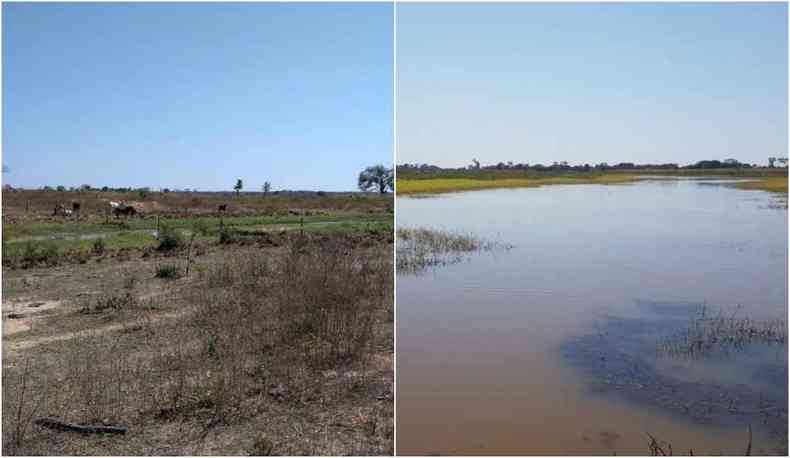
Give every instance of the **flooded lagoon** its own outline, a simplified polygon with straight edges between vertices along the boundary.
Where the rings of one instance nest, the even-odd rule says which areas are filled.
[[[420,272],[399,272],[397,282],[397,429],[398,454],[650,454],[649,434],[672,446],[675,454],[744,454],[749,442],[749,425],[753,431],[752,454],[786,453],[787,407],[787,211],[770,193],[737,189],[709,181],[661,179],[622,185],[583,185],[463,192],[424,198],[398,198],[398,228],[425,228],[470,234],[512,245],[512,249],[468,253],[461,262],[437,265]],[[720,330],[708,353],[685,357],[660,351],[661,343],[673,342],[698,320],[702,309],[707,317],[722,317],[732,335]],[[762,340],[752,337],[770,324],[785,333],[770,333]],[[729,337],[731,346],[720,345]]]

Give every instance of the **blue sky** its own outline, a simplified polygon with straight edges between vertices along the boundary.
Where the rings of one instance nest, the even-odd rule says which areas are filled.
[[[788,94],[787,3],[546,4],[399,4],[397,8],[397,163],[430,163],[446,166],[467,166],[473,157],[485,164],[506,161],[547,164],[564,160],[572,163],[663,162],[691,163],[698,160],[735,158],[750,163],[766,163],[768,156],[787,155]]]
[[[46,185],[141,186],[230,190],[238,177],[244,180],[246,190],[259,190],[264,181],[271,181],[273,189],[354,190],[359,170],[377,163],[392,164],[393,124],[393,4],[206,4],[101,4],[42,4],[4,3],[3,8],[3,163],[11,169],[2,179],[13,186],[36,187]]]

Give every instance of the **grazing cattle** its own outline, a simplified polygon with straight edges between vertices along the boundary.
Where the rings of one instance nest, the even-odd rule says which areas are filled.
[[[118,202],[110,201],[109,203],[113,214],[116,218],[121,215],[128,216],[134,216],[138,213],[134,206],[126,204],[125,202]]]
[[[218,211],[221,212],[226,212],[227,210],[227,204],[220,204],[218,207]]]
[[[114,208],[113,207],[113,212],[116,217],[121,216],[119,215],[130,216],[135,216],[137,212],[135,208],[132,206],[128,205],[126,206],[118,206]]]
[[[72,202],[72,212],[74,213],[78,213],[80,212],[81,204],[78,202]]]
[[[57,204],[54,209],[52,215],[53,216],[69,216],[72,214],[72,210],[66,208],[64,204]]]

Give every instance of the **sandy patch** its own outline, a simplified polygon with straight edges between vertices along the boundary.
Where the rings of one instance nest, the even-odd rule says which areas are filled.
[[[62,301],[56,300],[27,300],[25,301],[10,301],[2,304],[2,334],[3,338],[22,332],[28,331],[32,329],[34,325],[34,321],[39,317],[50,314],[50,311],[59,307],[62,305]]]

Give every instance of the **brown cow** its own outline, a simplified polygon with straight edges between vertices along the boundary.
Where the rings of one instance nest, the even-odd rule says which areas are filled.
[[[113,208],[113,212],[116,218],[117,217],[121,215],[128,216],[135,216],[137,212],[135,208],[130,205],[126,205],[128,206],[120,206]]]

